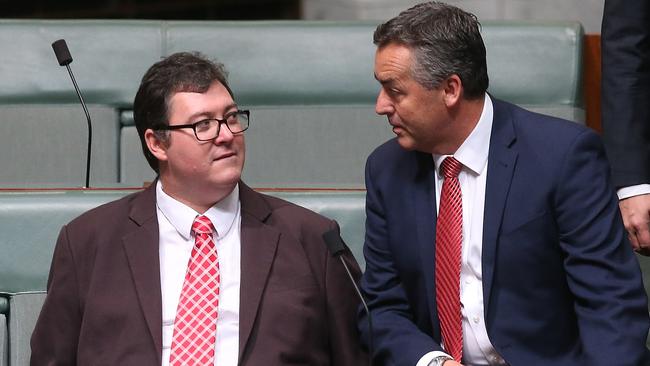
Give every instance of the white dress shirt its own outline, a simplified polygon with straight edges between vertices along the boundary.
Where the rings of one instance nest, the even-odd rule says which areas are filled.
[[[241,218],[238,185],[230,194],[204,213],[212,222],[216,230],[213,236],[215,240],[220,269],[220,289],[216,336],[214,365],[222,366],[236,366],[238,361],[239,343],[239,319],[241,234],[240,236]],[[159,226],[159,250],[163,324],[162,335],[162,366],[168,366],[169,362],[176,312],[195,238],[191,230],[192,223],[199,213],[168,195],[164,191],[159,180],[156,189],[157,215]]]
[[[635,196],[640,195],[646,194],[650,194],[650,184],[641,184],[637,185],[631,186],[621,188],[617,190],[617,194],[620,201],[621,200]]]
[[[483,108],[479,121],[472,132],[453,155],[463,166],[458,178],[461,187],[462,197],[463,224],[462,231],[462,251],[460,281],[460,292],[462,312],[463,346],[463,355],[464,365],[505,365],[503,359],[497,354],[488,337],[485,325],[482,273],[482,244],[484,211],[489,145],[493,121],[493,107],[490,97],[486,94]],[[435,178],[437,211],[439,206],[443,177],[439,171],[442,162],[447,156],[433,155],[435,166]],[[426,365],[436,357],[445,354],[441,352],[434,351],[426,354],[420,359],[416,366]]]

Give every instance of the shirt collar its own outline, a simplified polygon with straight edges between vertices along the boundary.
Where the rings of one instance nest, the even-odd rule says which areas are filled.
[[[191,227],[196,217],[200,214],[193,209],[173,198],[164,192],[162,188],[162,183],[158,179],[156,187],[156,203],[158,208],[168,221],[185,240],[189,240],[191,236]],[[207,216],[213,224],[217,232],[217,238],[221,238],[228,234],[234,223],[236,218],[240,213],[239,192],[238,183],[232,192],[207,210],[203,215]]]
[[[484,105],[480,117],[476,125],[470,134],[453,155],[459,161],[475,175],[479,175],[487,163],[489,148],[489,144],[493,121],[493,105],[489,95],[485,92]],[[440,169],[441,163],[448,155],[441,155],[433,154],[433,158],[435,163],[436,169]]]

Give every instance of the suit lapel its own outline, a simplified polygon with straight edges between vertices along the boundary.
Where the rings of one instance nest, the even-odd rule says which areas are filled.
[[[484,302],[484,310],[486,315],[489,304],[496,262],[497,241],[507,198],[517,160],[518,153],[512,147],[516,138],[511,114],[507,109],[507,105],[492,98],[494,110],[493,124],[488,159],[488,167],[485,202],[483,231],[482,267]]]
[[[280,232],[263,223],[271,213],[270,208],[260,195],[241,182],[239,182],[242,217],[241,230],[241,269],[240,298],[239,361],[240,363],[249,340],[256,318],[262,297],[276,253]]]
[[[155,190],[156,182],[137,196],[134,200],[131,208],[130,217],[135,224],[134,228],[122,238],[124,248],[140,305],[156,350],[159,365],[161,363],[162,349],[162,300],[160,278],[159,247],[159,232],[155,206]]]
[[[412,193],[412,199],[414,203],[417,238],[417,242],[419,249],[420,264],[425,280],[426,297],[431,317],[431,323],[434,327],[434,331],[438,332],[437,325],[438,323],[435,296],[435,250],[436,202],[433,157],[429,154],[417,153],[418,159],[418,167],[415,180],[416,184]]]

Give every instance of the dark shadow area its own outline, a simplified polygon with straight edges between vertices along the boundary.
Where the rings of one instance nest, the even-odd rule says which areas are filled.
[[[274,19],[300,19],[300,0],[100,0],[91,2],[83,0],[38,0],[30,1],[0,0],[0,6],[3,18],[74,19],[152,19],[175,20],[251,20]]]

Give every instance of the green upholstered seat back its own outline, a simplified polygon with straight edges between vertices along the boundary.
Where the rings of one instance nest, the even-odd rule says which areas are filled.
[[[89,190],[85,191],[43,190],[41,191],[0,191],[0,230],[3,234],[0,238],[0,308],[0,366],[9,354],[10,365],[26,365],[29,357],[29,338],[43,302],[46,283],[55,243],[61,227],[75,217],[88,210],[99,205],[122,197],[134,190]],[[283,198],[337,220],[341,228],[342,236],[348,243],[363,269],[362,245],[364,233],[365,211],[365,191],[285,191],[269,193]],[[7,333],[11,336],[8,342]]]
[[[119,108],[130,108],[140,78],[149,65],[159,59],[162,51],[160,22],[150,21],[68,20],[56,21],[0,19],[0,143],[0,186],[82,186],[85,176],[86,120],[66,69],[58,64],[51,46],[52,41],[62,38],[66,39],[73,58],[71,68],[88,104],[93,121],[92,184],[116,184],[119,178]]]
[[[583,123],[585,119],[582,91],[583,28],[578,22],[491,22],[484,22],[482,34],[486,45],[488,69],[490,84],[488,91],[498,98],[511,102],[541,113],[548,114]]]
[[[18,293],[44,291],[55,243],[61,227],[75,217],[88,210],[106,202],[120,198],[134,191],[130,190],[106,190],[74,191],[52,190],[50,191],[30,191],[0,192],[0,230],[3,234],[0,241],[0,295],[4,294],[8,296]],[[363,242],[365,215],[365,191],[294,191],[292,192],[270,192],[270,194],[283,198],[313,210],[338,221],[341,227],[343,238],[348,241],[358,261],[363,262],[361,247]],[[7,304],[0,296],[0,313],[6,312]]]
[[[4,365],[8,360],[10,365],[27,365],[29,358],[29,339],[44,299],[44,293],[53,251],[58,234],[62,226],[81,213],[106,202],[123,197],[134,190],[92,190],[86,191],[43,190],[39,191],[0,191],[0,230],[3,234],[0,238],[0,308],[0,366]],[[278,196],[314,210],[337,220],[342,230],[342,236],[349,244],[357,259],[363,264],[361,249],[363,241],[365,216],[364,212],[365,192],[361,191],[344,192],[334,191],[296,191],[294,192],[271,192],[272,195]]]

